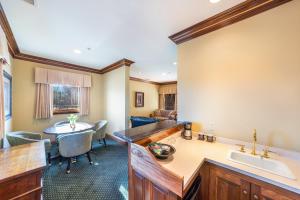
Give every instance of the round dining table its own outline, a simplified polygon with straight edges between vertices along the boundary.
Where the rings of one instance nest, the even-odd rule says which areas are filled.
[[[73,129],[70,125],[69,122],[64,122],[66,123],[57,123],[47,128],[42,132],[46,133],[44,134],[55,135],[56,138],[58,135],[76,133],[86,131],[94,129],[95,125],[87,122],[77,122],[76,121],[75,126]]]

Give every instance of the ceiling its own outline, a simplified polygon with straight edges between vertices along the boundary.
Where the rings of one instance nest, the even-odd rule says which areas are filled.
[[[177,32],[239,3],[245,0],[222,0],[214,5],[207,0],[94,0],[35,0],[37,5],[33,5],[24,0],[0,0],[3,7],[16,40],[21,52],[29,54],[99,69],[103,68],[123,58],[126,58],[136,62],[131,67],[131,76],[160,82],[165,81],[172,81],[177,79],[176,54],[176,45],[167,37]],[[74,49],[80,50],[81,54],[74,53]]]

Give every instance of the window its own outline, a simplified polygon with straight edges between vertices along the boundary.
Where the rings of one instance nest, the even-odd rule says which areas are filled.
[[[11,118],[12,114],[12,79],[11,75],[10,75],[5,71],[3,71],[4,77],[4,111],[6,120]]]
[[[60,85],[54,85],[53,88],[53,114],[61,114],[74,113],[78,113],[80,112],[80,108],[79,97],[80,97],[79,92],[79,88],[77,87],[68,86]]]
[[[165,94],[165,110],[175,110],[175,100],[176,96],[175,95],[177,94]]]

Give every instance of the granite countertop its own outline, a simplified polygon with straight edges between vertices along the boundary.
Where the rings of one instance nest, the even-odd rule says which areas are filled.
[[[279,152],[275,153],[270,153],[271,158],[282,162],[288,166],[296,178],[295,180],[287,178],[265,171],[231,161],[227,159],[228,153],[232,150],[238,150],[239,147],[233,144],[218,142],[210,143],[198,140],[195,135],[192,140],[186,140],[181,137],[179,132],[172,135],[159,141],[174,146],[176,150],[172,157],[165,160],[157,160],[161,165],[179,176],[184,178],[184,188],[187,187],[193,176],[205,161],[215,164],[263,181],[300,194],[300,153],[291,151],[292,156],[290,157]],[[247,148],[247,153],[250,153],[251,149]]]
[[[114,132],[114,135],[128,142],[132,143],[150,136],[158,132],[172,128],[177,126],[183,123],[184,122],[179,122],[172,120],[166,120],[155,123],[153,123],[142,126],[137,127],[128,129],[122,131]]]
[[[0,150],[0,183],[20,176],[29,173],[40,170],[45,167],[46,167],[46,163],[45,152],[44,142],[33,142],[35,143],[26,144]]]

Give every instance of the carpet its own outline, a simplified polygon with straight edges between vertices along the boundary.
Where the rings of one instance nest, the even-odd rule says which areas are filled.
[[[105,148],[103,144],[93,143],[94,148],[91,157],[94,164],[90,165],[86,156],[85,155],[78,157],[76,163],[71,164],[71,174],[66,174],[67,161],[65,160],[61,166],[58,164],[58,160],[53,160],[52,165],[44,170],[43,179],[43,200],[92,200],[96,199],[107,200],[128,200],[128,163],[127,165],[128,158],[127,147],[119,144],[111,140],[107,140],[107,147]],[[55,147],[53,147],[53,151],[55,151]]]

